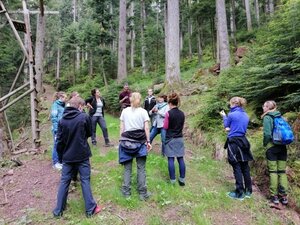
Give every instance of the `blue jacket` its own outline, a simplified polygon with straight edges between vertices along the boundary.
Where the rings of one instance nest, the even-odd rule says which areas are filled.
[[[59,122],[57,134],[57,150],[59,161],[60,162],[70,163],[77,162],[85,161],[91,157],[91,151],[87,139],[92,135],[91,121],[90,117],[85,113],[81,112],[77,109],[72,107],[67,107],[65,110],[62,118]]]
[[[247,129],[249,121],[249,118],[247,114],[242,107],[234,107],[232,108],[231,108],[229,114],[228,112],[228,116],[224,116],[223,119],[223,123],[225,128],[230,128],[230,130],[228,134],[228,137],[238,137],[245,136]]]
[[[65,104],[65,103],[59,100],[54,101],[54,102],[51,107],[51,117],[52,127],[52,131],[56,133],[58,128],[58,123],[61,118],[62,118],[64,110]]]

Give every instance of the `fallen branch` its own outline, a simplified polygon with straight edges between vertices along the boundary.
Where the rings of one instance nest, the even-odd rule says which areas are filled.
[[[18,146],[19,148],[19,144],[20,145],[29,139],[28,137],[26,138],[25,138],[18,143],[14,146],[15,150]]]
[[[8,204],[8,201],[6,192],[4,188],[5,187],[1,187],[2,191],[3,189],[4,197],[4,202],[2,203],[0,203],[0,205],[4,205]]]
[[[14,151],[10,154],[15,155],[16,155],[24,153],[28,151],[28,150],[26,147],[25,149],[17,150],[19,151]]]

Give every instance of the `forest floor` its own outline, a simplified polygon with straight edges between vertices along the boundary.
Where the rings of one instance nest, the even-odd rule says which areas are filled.
[[[252,199],[241,201],[230,200],[225,193],[234,187],[234,181],[231,169],[225,162],[221,162],[211,159],[211,154],[199,149],[188,140],[186,140],[187,152],[186,158],[187,166],[187,186],[183,188],[178,185],[172,186],[167,183],[167,172],[165,159],[160,156],[159,150],[160,146],[158,140],[154,145],[154,151],[148,156],[147,172],[149,188],[153,195],[149,201],[145,202],[139,201],[136,192],[130,200],[124,200],[119,192],[121,181],[122,169],[117,162],[117,146],[109,148],[102,147],[103,143],[101,135],[99,134],[98,147],[93,147],[92,168],[92,189],[96,200],[105,207],[102,213],[90,219],[86,219],[84,215],[84,205],[82,200],[80,188],[71,189],[69,196],[68,209],[62,219],[53,219],[52,210],[56,202],[56,195],[60,177],[60,173],[52,168],[51,161],[51,150],[52,146],[51,123],[46,118],[42,125],[42,135],[44,154],[31,155],[31,154],[21,156],[22,166],[1,168],[0,175],[0,204],[7,200],[7,204],[0,205],[0,224],[140,224],[239,224],[300,224],[299,214],[291,209],[278,210],[270,207],[264,194],[255,187]],[[117,127],[118,119],[107,116],[107,122],[112,142],[117,144],[118,132]],[[44,117],[47,118],[54,90],[48,85],[44,97]]]

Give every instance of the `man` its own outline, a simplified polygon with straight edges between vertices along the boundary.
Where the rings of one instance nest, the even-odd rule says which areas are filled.
[[[154,109],[153,108],[156,104],[156,100],[154,96],[153,95],[153,91],[152,89],[148,89],[148,95],[145,100],[144,103],[144,109],[147,111],[151,121],[151,126],[153,122],[153,116],[154,118],[155,114],[150,114],[152,115],[149,114],[150,110]]]
[[[63,116],[58,125],[57,140],[57,150],[59,162],[63,164],[61,178],[57,196],[57,203],[56,207],[53,211],[53,215],[56,217],[61,217],[66,207],[68,191],[71,180],[75,170],[79,171],[82,190],[85,206],[87,216],[91,216],[100,212],[102,208],[97,205],[92,195],[90,184],[90,176],[91,172],[89,159],[91,156],[91,151],[87,141],[88,137],[91,137],[92,131],[90,117],[82,111],[85,104],[84,100],[79,97],[73,97],[69,102],[69,106],[65,110]]]
[[[129,89],[128,83],[125,83],[123,87],[123,91],[119,94],[119,102],[121,106],[121,110],[122,110],[130,106],[130,98],[129,100],[131,93],[131,91]]]

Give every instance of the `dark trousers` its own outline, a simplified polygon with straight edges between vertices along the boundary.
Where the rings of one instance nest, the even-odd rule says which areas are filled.
[[[99,116],[93,116],[91,117],[92,125],[92,136],[91,138],[93,142],[96,142],[96,128],[98,123],[102,131],[105,142],[107,144],[109,143],[108,132],[105,119],[103,118],[105,117]]]
[[[168,168],[169,172],[170,180],[175,180],[176,178],[175,171],[175,167],[174,163],[175,165],[174,159],[176,158],[172,157],[168,157]],[[183,180],[185,178],[185,174],[186,170],[184,159],[183,157],[177,157],[177,159],[179,166],[179,176],[180,180]]]
[[[236,192],[239,196],[243,194],[245,190],[251,193],[252,193],[252,185],[250,173],[250,168],[248,164],[248,161],[243,162],[239,161],[240,162],[232,163],[231,164],[231,165],[233,169],[234,176],[236,181]]]
[[[63,211],[65,210],[67,201],[69,186],[72,178],[74,174],[74,171],[79,170],[82,191],[83,197],[84,198],[86,214],[91,215],[96,207],[96,203],[92,195],[90,184],[90,176],[91,172],[89,159],[84,161],[76,163],[63,163],[63,165],[60,183],[57,196],[57,203],[56,207],[53,211],[54,216],[58,216],[62,215]]]

